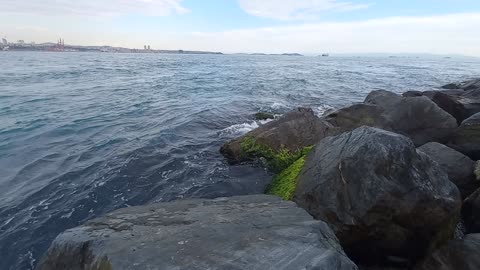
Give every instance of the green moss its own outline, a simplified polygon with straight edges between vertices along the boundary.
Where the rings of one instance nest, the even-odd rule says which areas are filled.
[[[287,168],[301,157],[307,154],[314,146],[306,147],[298,151],[293,153],[286,149],[280,149],[278,152],[269,147],[263,144],[257,143],[255,139],[251,137],[247,137],[242,140],[240,145],[244,154],[249,157],[259,158],[262,157],[266,159],[267,163],[267,167],[274,172],[280,172]]]
[[[258,120],[262,120],[273,119],[275,118],[273,114],[263,112],[259,112],[255,114],[255,119]]]
[[[292,200],[296,188],[298,176],[300,173],[305,163],[306,156],[304,155],[287,168],[273,178],[272,183],[268,187],[265,194],[275,195],[279,196],[285,200]]]

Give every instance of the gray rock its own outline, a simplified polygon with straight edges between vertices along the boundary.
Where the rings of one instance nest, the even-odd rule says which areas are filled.
[[[465,227],[467,233],[480,233],[480,189],[479,189],[466,199],[463,204],[462,209],[462,215]]]
[[[447,174],[423,152],[417,151],[411,140],[404,136],[390,132],[370,127],[361,127],[351,132],[322,140],[310,153],[300,174],[294,200],[316,218],[324,221],[330,224],[348,255],[359,264],[387,261],[391,258],[405,258],[412,261],[423,255],[426,250],[450,239],[460,215],[461,198],[457,187],[449,181]]]
[[[356,128],[363,126],[370,126],[380,128],[386,130],[392,130],[392,124],[385,114],[385,109],[382,107],[376,105],[359,103],[338,110],[328,114],[324,117],[328,122],[344,131],[350,131]]]
[[[480,160],[480,113],[477,113],[464,121],[456,131],[453,136],[449,144],[451,147],[475,160]]]
[[[448,90],[456,89],[460,89],[461,87],[462,86],[458,83],[450,83],[448,84],[447,84],[441,87],[443,89],[450,89]]]
[[[253,138],[259,144],[263,145],[275,151],[279,151],[285,149],[293,153],[298,151],[308,146],[312,146],[325,137],[330,135],[334,130],[331,124],[317,117],[311,109],[303,108],[299,108],[286,114],[277,120],[268,123],[254,130],[239,138],[233,140],[223,145],[220,151],[226,158],[230,164],[234,164],[255,159],[259,157],[245,152],[242,148],[242,142],[246,137]]]
[[[460,240],[453,240],[449,242],[449,244],[435,251],[422,263],[414,269],[419,270],[476,270],[480,269],[480,234],[471,234]]]
[[[393,131],[410,137],[418,147],[426,143],[434,141],[439,142],[446,142],[458,126],[455,119],[449,114],[436,105],[433,101],[428,98],[423,96],[417,97],[405,97],[386,91],[372,91],[366,98],[365,103],[372,104],[383,107],[385,111],[384,118],[389,119],[392,124]]]
[[[475,79],[471,80],[464,82],[460,84],[460,88],[466,90],[480,90],[480,79]]]
[[[240,269],[262,270],[269,269],[305,269],[328,270],[333,269],[352,270],[357,268],[344,254],[333,232],[324,222],[315,220],[292,202],[287,202],[275,197],[263,195],[207,200],[188,200],[121,209],[89,222],[82,226],[68,230],[56,238],[37,269],[44,270],[108,269],[113,270],[127,269],[132,270],[157,269],[161,270]]]
[[[475,191],[479,186],[480,182],[476,180],[476,178],[474,174],[475,162],[468,157],[453,149],[442,144],[432,142],[422,146],[418,149],[431,156],[430,157],[435,161],[446,171],[450,179],[459,189],[463,198],[467,197]]]
[[[376,105],[380,106],[386,109],[392,109],[396,104],[402,100],[402,96],[399,95],[389,91],[383,90],[376,90],[369,93],[369,94],[366,98],[364,102],[364,103]]]

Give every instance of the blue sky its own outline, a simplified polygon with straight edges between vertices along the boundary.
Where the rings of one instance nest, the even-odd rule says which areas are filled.
[[[145,44],[150,44],[153,48],[215,50],[229,52],[286,52],[317,53],[327,51],[333,53],[426,53],[480,55],[480,1],[476,0],[271,0],[84,0],[80,1],[62,0],[0,0],[0,36],[5,36],[10,40],[21,39],[38,42],[53,41],[62,36],[69,44],[94,45],[110,45],[140,48]]]

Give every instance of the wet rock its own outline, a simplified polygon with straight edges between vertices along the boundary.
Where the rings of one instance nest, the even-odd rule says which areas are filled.
[[[455,89],[459,89],[461,88],[461,84],[457,83],[450,83],[448,84],[447,84],[441,87],[442,89],[446,89],[450,90]]]
[[[462,207],[462,215],[464,222],[465,228],[467,233],[480,233],[480,189],[479,189],[466,199]]]
[[[426,143],[434,141],[439,142],[447,142],[450,136],[458,126],[455,119],[448,113],[443,110],[431,100],[425,96],[415,97],[405,97],[383,90],[371,92],[365,100],[365,103],[380,106],[385,110],[384,117],[390,120],[392,124],[393,131],[410,137],[418,147]]]
[[[275,163],[272,167],[277,167],[277,163],[282,161],[275,160],[280,156],[292,155],[288,162],[276,168],[277,171],[284,169],[300,157],[305,147],[312,146],[325,137],[334,132],[335,128],[327,122],[317,117],[311,109],[303,108],[299,108],[286,114],[277,120],[268,123],[254,130],[239,138],[233,140],[223,145],[220,151],[226,158],[230,164],[234,164],[246,161],[250,161],[262,157],[267,159],[270,163]]]
[[[477,113],[464,121],[456,131],[453,136],[449,144],[451,147],[475,160],[480,160],[480,113]]]
[[[425,261],[415,268],[415,270],[476,270],[480,269],[480,234],[471,234],[460,240],[453,240],[449,242],[450,243],[432,253]]]
[[[457,187],[449,181],[447,174],[426,154],[417,150],[411,140],[402,135],[370,127],[361,127],[351,132],[323,139],[311,152],[299,176],[294,200],[316,218],[324,221],[330,224],[348,255],[359,264],[393,263],[404,260],[412,261],[424,255],[425,251],[450,239],[460,215],[461,198]],[[399,258],[392,262],[390,258]]]
[[[433,142],[424,145],[419,148],[418,149],[429,155],[436,162],[447,172],[449,178],[459,189],[463,198],[467,197],[475,191],[479,186],[480,182],[476,180],[476,178],[474,174],[475,162],[468,157],[453,149],[444,145]]]
[[[89,222],[82,226],[68,230],[56,238],[44,258],[38,266],[38,270],[91,269],[131,270],[158,269],[239,269],[263,270],[268,269],[284,269],[353,270],[358,268],[345,255],[332,230],[323,221],[317,221],[293,203],[284,201],[277,197],[261,195],[207,200],[188,200],[121,209]]]
[[[255,119],[258,120],[264,120],[273,119],[276,117],[273,114],[264,112],[259,112],[255,114]]]

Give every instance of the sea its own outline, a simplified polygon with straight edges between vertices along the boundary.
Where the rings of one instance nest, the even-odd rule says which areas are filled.
[[[253,120],[256,112],[270,112],[278,116],[298,106],[310,107],[320,116],[326,111],[362,101],[371,90],[384,89],[399,93],[410,90],[432,90],[451,82],[465,80],[480,76],[480,58],[416,55],[390,56],[386,55],[336,56],[324,57],[306,56],[242,55],[127,54],[29,52],[0,52],[0,270],[34,269],[53,239],[63,231],[119,208],[201,196],[202,187],[219,185],[219,189],[232,187],[224,183],[250,181],[269,182],[272,175],[261,167],[248,164],[229,166],[219,152],[221,145],[230,139],[240,136],[265,123]]]

